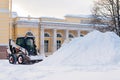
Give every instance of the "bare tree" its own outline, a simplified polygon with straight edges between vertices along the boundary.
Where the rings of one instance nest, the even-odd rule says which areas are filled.
[[[108,26],[109,27],[105,29],[113,31],[120,36],[120,18],[119,14],[120,16],[119,10],[120,12],[119,8],[120,10],[120,2],[119,4],[120,1],[118,0],[98,0],[94,2],[94,6],[92,10],[93,17],[94,16],[96,17],[92,19],[94,20],[91,21],[95,21],[96,19],[97,23],[107,24]],[[101,20],[101,22],[97,20],[100,18]]]

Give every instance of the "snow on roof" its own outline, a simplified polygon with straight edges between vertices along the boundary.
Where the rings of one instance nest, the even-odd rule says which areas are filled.
[[[93,18],[92,15],[71,15],[67,14],[69,15],[65,15],[65,17],[69,17],[76,18]]]
[[[46,19],[57,20],[64,20],[64,19],[52,17],[41,17],[41,19]]]
[[[91,14],[92,15],[67,15],[64,17],[68,17],[77,18],[91,18],[91,19],[95,17]],[[102,16],[97,17],[103,20],[111,20],[111,18]]]

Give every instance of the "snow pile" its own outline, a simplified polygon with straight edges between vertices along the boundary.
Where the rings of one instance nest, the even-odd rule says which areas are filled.
[[[42,63],[42,65],[47,65],[56,66],[60,65],[75,66],[80,66],[87,65],[85,66],[92,65],[102,65],[115,64],[119,63],[120,59],[120,47],[119,42],[120,44],[120,39],[115,33],[111,32],[102,33],[98,31],[94,31],[90,33],[89,34],[82,38],[76,38],[71,41],[71,42],[66,45],[63,46],[51,56],[45,59]]]

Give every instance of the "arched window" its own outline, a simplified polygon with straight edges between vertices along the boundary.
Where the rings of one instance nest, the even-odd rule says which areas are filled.
[[[45,38],[46,37],[50,37],[49,33],[44,33]]]
[[[80,37],[84,37],[83,33],[82,35],[81,33]]]
[[[69,36],[69,38],[74,38],[74,35],[70,33]]]
[[[61,38],[63,36],[59,33],[57,33],[57,37]]]

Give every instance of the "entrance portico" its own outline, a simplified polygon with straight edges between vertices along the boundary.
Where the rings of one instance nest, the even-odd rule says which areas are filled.
[[[73,27],[67,25],[71,25],[72,24],[65,25],[67,24],[58,23],[59,24],[54,23],[50,22],[52,23],[48,22],[41,22],[41,26],[39,26],[41,30],[40,29],[41,33],[40,37],[41,41],[40,46],[40,51],[42,54],[49,55],[56,51],[58,48],[59,45],[60,47],[62,43],[63,44],[66,40],[68,42],[70,39],[70,34],[73,34],[74,37],[80,37],[81,33],[81,32],[86,31],[86,33],[87,33],[93,29],[87,29],[82,27],[81,28],[79,24],[79,28],[77,25],[77,27],[73,25]],[[46,37],[45,34],[46,33],[50,34],[49,35],[49,37],[45,38]],[[60,36],[60,32],[62,34],[61,37],[56,36],[59,34]],[[59,25],[61,24],[61,26]],[[65,27],[62,27],[63,26]],[[45,49],[46,48],[48,49]],[[49,52],[46,52],[47,51]]]

